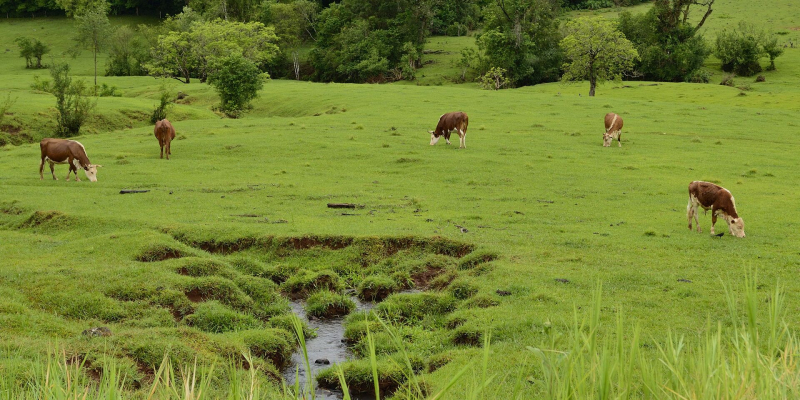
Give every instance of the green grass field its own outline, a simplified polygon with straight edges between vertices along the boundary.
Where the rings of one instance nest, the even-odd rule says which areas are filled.
[[[710,85],[628,82],[600,85],[597,97],[587,98],[588,84],[552,84],[495,92],[479,90],[475,84],[452,85],[446,77],[458,73],[451,61],[473,38],[431,38],[431,47],[447,51],[420,72],[420,84],[356,85],[271,81],[243,119],[222,119],[211,110],[217,95],[205,84],[178,85],[189,96],[170,115],[178,135],[170,162],[162,159],[148,119],[162,82],[151,77],[99,78],[99,82],[118,86],[123,97],[98,99],[97,112],[80,140],[93,163],[102,164],[97,183],[65,181],[66,166],[56,166],[58,181],[38,179],[39,144],[0,146],[0,374],[21,383],[52,347],[91,361],[89,370],[101,371],[107,356],[118,361],[133,383],[127,389],[140,396],[166,352],[178,363],[240,357],[240,351],[251,350],[268,376],[278,376],[275,356],[293,349],[286,302],[278,293],[291,289],[291,278],[333,270],[341,281],[336,289],[355,288],[370,275],[410,277],[439,262],[444,282],[431,291],[442,306],[420,319],[398,317],[414,359],[430,366],[443,358],[451,361],[423,378],[435,393],[467,363],[481,354],[481,337],[490,331],[492,342],[489,370],[502,372],[482,398],[505,398],[522,375],[520,398],[543,397],[542,372],[527,346],[541,346],[554,331],[569,333],[574,314],[588,313],[598,281],[603,287],[601,339],[633,335],[633,329],[616,332],[616,312],[622,312],[631,327],[638,324],[646,341],[665,344],[669,331],[697,344],[711,327],[733,328],[723,283],[744,298],[743,279],[749,271],[758,271],[757,300],[765,308],[777,283],[786,291],[785,321],[793,331],[798,327],[800,247],[795,229],[800,225],[798,161],[800,98],[800,48],[787,49],[763,84],[737,77],[737,85],[751,85],[749,92],[719,85],[718,63],[711,59],[707,67],[717,73]],[[53,132],[53,95],[30,90],[34,75],[47,76],[47,70],[29,71],[10,45],[0,56],[0,101],[7,92],[18,99],[5,121],[12,129],[37,141]],[[713,181],[731,189],[746,225],[747,239],[729,236],[723,220],[716,225],[720,238],[709,236],[710,215],[701,215],[702,235],[686,228],[687,185],[694,180]],[[706,37],[748,15],[798,43],[800,18],[789,11],[790,1],[723,1],[706,25]],[[70,23],[67,19],[0,20],[1,36],[31,35],[50,43],[57,53],[68,46]],[[460,110],[470,114],[466,151],[452,145],[428,146],[429,135],[441,113]],[[621,147],[602,148],[603,117],[609,111],[625,118]],[[91,62],[88,53],[71,62],[75,73],[90,80]],[[114,333],[109,339],[85,337],[82,330],[107,325]],[[292,237],[319,236],[325,246],[295,246]],[[449,398],[462,398],[475,384],[469,379],[457,383]],[[496,261],[470,263],[461,246],[478,255],[497,254]],[[399,296],[386,301],[397,314],[423,306],[406,305]],[[326,202],[356,203],[365,207],[347,211],[327,209]],[[216,245],[238,246],[233,252],[207,251]],[[150,193],[119,195],[121,189],[150,189]],[[659,355],[651,345],[641,350],[655,359]],[[170,250],[183,256],[156,261]],[[398,237],[414,244],[397,247]]]

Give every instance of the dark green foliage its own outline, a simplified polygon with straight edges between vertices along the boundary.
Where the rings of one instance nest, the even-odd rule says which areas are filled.
[[[430,31],[432,35],[462,36],[467,34],[468,30],[473,30],[477,28],[480,17],[480,1],[476,0],[441,0],[433,9],[433,17],[430,23]]]
[[[620,31],[633,43],[639,54],[640,60],[635,64],[633,76],[640,77],[647,80],[680,82],[685,81],[691,81],[710,53],[710,49],[701,35],[697,34],[698,26],[691,26],[679,19],[674,18],[674,10],[667,0],[660,0],[656,5],[646,13],[635,15],[627,11],[620,14],[618,22]]]
[[[602,8],[618,7],[623,6],[631,6],[650,1],[648,0],[564,0],[564,7],[572,9],[590,9],[594,10]]]
[[[385,275],[373,275],[368,277],[367,277],[360,283],[357,291],[360,298],[371,301],[381,301],[399,289],[398,283],[392,278]]]
[[[319,318],[329,318],[341,316],[348,314],[355,308],[355,304],[348,296],[325,290],[322,290],[311,295],[307,300],[305,308],[308,315]]]
[[[174,104],[173,99],[174,97],[170,91],[166,90],[162,90],[159,97],[159,104],[156,106],[151,115],[150,122],[154,124],[157,122],[167,118],[168,111],[172,106]]]
[[[18,45],[20,52],[20,56],[26,60],[26,68],[33,69],[47,68],[41,62],[44,55],[50,52],[50,48],[39,40],[34,38],[20,37],[14,41]]]
[[[522,86],[559,80],[562,55],[559,45],[560,35],[558,31],[558,22],[555,18],[558,12],[557,4],[549,0],[511,0],[502,2],[492,2],[484,9],[484,32],[477,37],[478,46],[484,55],[478,69],[478,75],[483,75],[493,68],[501,68],[507,71],[507,76],[512,86]]]
[[[774,60],[784,52],[778,44],[777,36],[772,35],[750,23],[742,21],[735,30],[724,30],[718,34],[714,54],[721,61],[723,71],[736,73],[741,76],[752,76],[763,70],[758,60],[766,55],[770,60],[769,70],[775,70]]]
[[[143,65],[151,60],[150,49],[150,45],[140,31],[126,25],[117,28],[111,36],[108,43],[108,56],[106,68],[106,76],[136,76],[147,75]]]
[[[186,317],[186,321],[188,324],[206,332],[218,333],[258,328],[260,324],[251,316],[234,311],[224,306],[216,301],[212,301],[201,304],[197,307],[194,313]]]
[[[263,86],[266,76],[261,72],[256,64],[240,54],[234,54],[214,61],[213,72],[209,74],[208,83],[214,87],[220,96],[221,103],[220,108],[228,115],[232,117],[238,117],[243,111],[249,107],[249,103],[258,96],[258,92]]]
[[[315,71],[314,79],[322,81],[355,82],[382,82],[402,79],[404,75],[403,66],[407,63],[408,43],[420,54],[427,34],[426,26],[432,17],[430,5],[425,1],[402,0],[389,2],[382,2],[363,0],[344,0],[340,3],[335,3],[320,13],[317,24],[317,40],[310,59]]]
[[[56,108],[58,112],[56,132],[61,137],[70,137],[78,135],[81,127],[86,121],[95,105],[89,98],[86,93],[86,87],[85,82],[81,80],[73,81],[69,74],[70,68],[68,64],[54,64],[50,69],[51,76],[53,80],[51,90],[56,99]]]

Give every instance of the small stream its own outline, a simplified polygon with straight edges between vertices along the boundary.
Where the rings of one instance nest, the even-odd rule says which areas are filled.
[[[317,400],[338,400],[343,399],[343,393],[339,391],[331,391],[326,389],[318,388],[314,377],[318,372],[335,364],[345,361],[354,356],[344,342],[344,317],[327,319],[315,319],[308,321],[304,307],[304,302],[296,301],[290,301],[290,307],[295,314],[302,319],[307,321],[310,328],[317,330],[317,337],[305,340],[311,369],[311,376],[307,373],[301,349],[292,354],[292,365],[284,371],[283,376],[289,386],[294,385],[298,366],[299,366],[299,385],[302,390],[307,383],[308,379],[312,379]],[[351,298],[356,304],[356,312],[371,310],[375,304],[362,302],[356,298]],[[351,395],[352,400],[375,400],[374,395]],[[327,359],[331,365],[321,365],[314,362],[319,359]]]

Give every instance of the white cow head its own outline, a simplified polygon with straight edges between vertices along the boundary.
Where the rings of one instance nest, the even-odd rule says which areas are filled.
[[[97,180],[97,168],[99,168],[103,166],[101,165],[96,165],[90,164],[88,167],[84,168],[85,173],[88,179],[92,182],[96,182]]]
[[[603,136],[603,147],[610,147],[611,144],[613,140],[613,135],[612,135],[609,133],[604,133]]]
[[[728,222],[730,233],[736,237],[740,238],[744,238],[746,236],[744,230],[744,223],[742,217],[738,218],[730,218]]]
[[[431,134],[431,138],[430,145],[432,146],[436,144],[440,138],[442,136],[436,136],[434,131],[427,131]]]

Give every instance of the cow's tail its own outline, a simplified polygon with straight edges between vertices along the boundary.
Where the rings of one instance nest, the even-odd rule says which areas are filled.
[[[614,114],[614,117],[611,124],[610,124],[608,128],[606,128],[606,133],[607,133],[613,128],[618,117],[618,115],[616,114]]]

